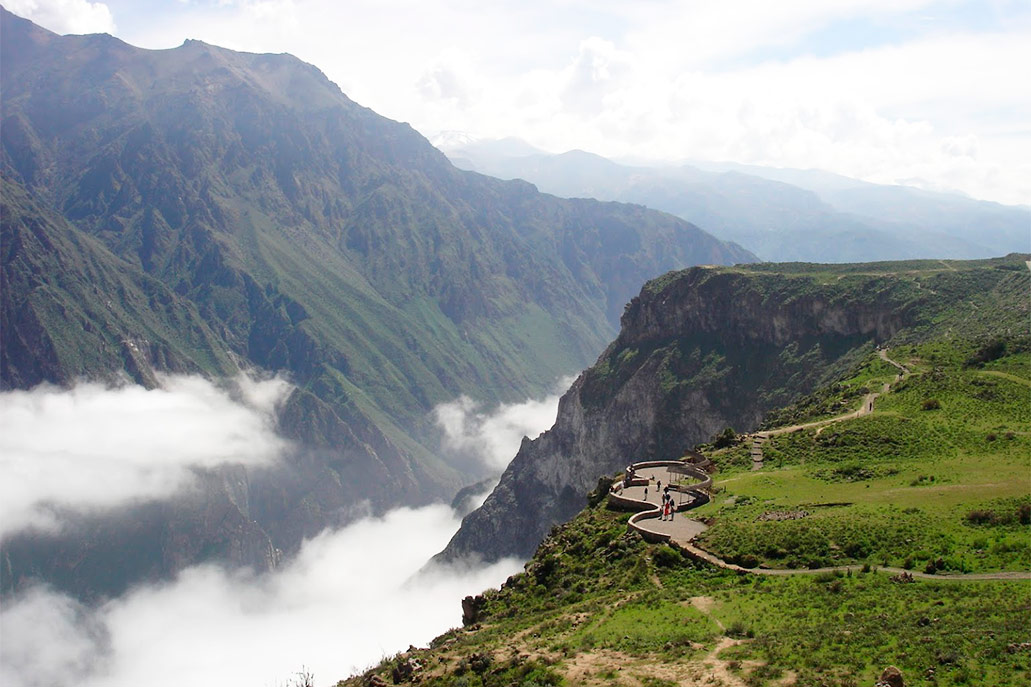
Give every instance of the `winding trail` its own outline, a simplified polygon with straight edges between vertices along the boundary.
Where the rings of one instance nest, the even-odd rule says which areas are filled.
[[[684,516],[682,512],[709,502],[713,479],[702,467],[681,461],[650,461],[631,465],[633,478],[616,480],[611,486],[608,497],[610,507],[636,511],[628,520],[628,527],[654,543],[669,543],[679,548],[691,557],[718,567],[743,574],[756,574],[777,576],[817,574],[831,572],[861,572],[863,565],[845,565],[812,569],[790,568],[786,569],[746,568],[726,561],[694,544],[694,539],[708,528],[704,523]],[[762,467],[761,446],[769,437],[809,428],[821,428],[832,423],[864,416],[873,411],[874,400],[910,374],[909,369],[887,357],[887,351],[878,349],[879,357],[900,370],[894,381],[883,385],[881,391],[868,393],[859,409],[836,417],[753,434],[753,469],[757,469],[754,456],[757,449],[760,457],[758,467]],[[1009,571],[989,573],[958,574],[952,573],[933,574],[880,565],[875,570],[922,579],[944,581],[1011,580],[1031,580],[1031,571]],[[662,518],[661,493],[667,486],[675,503],[674,513],[669,520]],[[685,476],[697,481],[685,483]]]
[[[752,443],[750,451],[753,470],[760,470],[764,464],[762,445],[771,437],[807,429],[816,428],[822,429],[831,424],[864,416],[873,412],[875,400],[880,396],[888,393],[893,385],[902,381],[910,374],[910,370],[903,365],[889,358],[885,349],[879,347],[878,355],[884,361],[896,367],[899,371],[894,380],[890,382],[884,383],[880,391],[867,393],[864,397],[858,409],[844,414],[825,419],[757,432],[751,435]]]

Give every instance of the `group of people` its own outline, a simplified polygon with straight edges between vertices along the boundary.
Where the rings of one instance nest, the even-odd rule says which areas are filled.
[[[661,519],[672,521],[676,510],[676,506],[670,493],[670,489],[669,485],[663,487],[660,479],[656,484],[657,492],[661,493]],[[624,477],[621,486],[623,488],[629,487],[632,481],[635,477],[635,471],[632,465],[628,465],[624,472]],[[650,484],[645,484],[644,489],[644,500],[648,501],[649,488]]]
[[[672,521],[676,510],[676,506],[670,493],[670,488],[668,485],[663,489],[661,481],[657,481],[657,490],[661,491],[661,502],[660,507],[662,514],[660,519]],[[647,488],[644,496],[647,500]]]

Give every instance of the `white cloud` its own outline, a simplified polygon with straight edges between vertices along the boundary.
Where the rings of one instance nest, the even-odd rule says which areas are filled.
[[[106,3],[84,0],[5,0],[4,6],[10,11],[18,15],[31,20],[59,34],[115,33],[116,28],[111,12]]]
[[[524,436],[535,437],[552,426],[556,418],[560,394],[555,394],[542,399],[513,404],[502,404],[490,411],[484,410],[482,404],[464,395],[454,401],[438,405],[433,412],[436,423],[444,432],[445,443],[448,448],[473,455],[494,472],[500,473],[514,457]],[[557,386],[564,391],[569,385],[572,379],[562,379]]]
[[[242,377],[224,390],[199,377],[170,376],[162,378],[163,387],[150,390],[130,384],[116,389],[86,382],[68,390],[45,386],[32,390],[0,393],[0,535],[28,527],[58,528],[64,512],[95,508],[112,508],[136,501],[166,498],[192,483],[195,468],[211,468],[227,463],[255,466],[272,463],[287,444],[275,434],[275,409],[292,387],[280,378],[261,381]]]
[[[204,684],[252,686],[282,684],[304,665],[315,675],[317,684],[331,684],[413,644],[420,645],[461,621],[461,597],[496,586],[520,566],[509,560],[485,568],[434,570],[417,575],[426,560],[444,546],[460,523],[448,507],[439,505],[417,509],[400,509],[380,518],[361,521],[336,532],[327,532],[305,543],[296,559],[275,573],[258,576],[244,572],[231,573],[209,566],[188,569],[172,583],[141,588],[91,610],[62,595],[39,587],[27,590],[5,604],[0,618],[4,640],[0,647],[0,683],[9,687],[62,686],[113,687],[142,683],[154,687]]]

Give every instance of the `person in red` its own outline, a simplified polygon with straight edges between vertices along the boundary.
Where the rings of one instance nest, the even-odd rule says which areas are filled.
[[[671,508],[669,500],[665,500],[663,506],[663,514],[662,519],[665,520],[670,517],[670,512]]]

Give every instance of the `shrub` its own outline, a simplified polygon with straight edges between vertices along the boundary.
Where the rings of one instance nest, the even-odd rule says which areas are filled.
[[[967,513],[966,518],[969,523],[977,525],[993,523],[995,521],[996,517],[994,512],[990,510],[982,510],[976,509]]]
[[[469,658],[469,668],[478,675],[481,675],[489,669],[492,663],[492,658],[489,653],[473,653]]]
[[[747,636],[748,632],[743,622],[738,620],[731,623],[725,630],[725,635],[729,637],[738,638]]]
[[[588,494],[588,505],[592,508],[596,507],[604,501],[608,493],[613,480],[607,476],[603,476],[598,479],[596,487],[593,491]]]
[[[737,436],[733,428],[727,427],[719,434],[714,437],[713,444],[714,448],[726,448],[732,446],[736,442]]]
[[[924,400],[921,405],[921,409],[925,411],[936,410],[940,409],[941,405],[939,400],[935,398],[930,398]]]
[[[678,566],[683,562],[683,558],[677,550],[667,545],[660,545],[655,551],[652,558],[656,566],[669,568]]]
[[[973,355],[964,362],[965,367],[981,367],[986,363],[1003,357],[1006,353],[1007,346],[1005,341],[998,339],[986,343]]]

